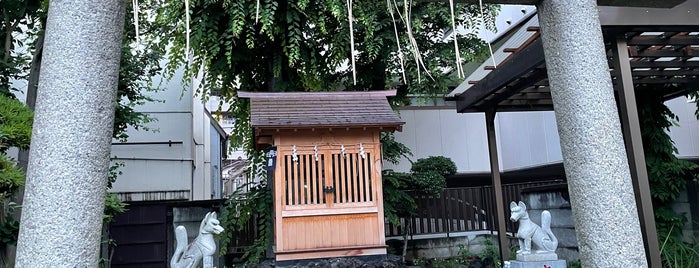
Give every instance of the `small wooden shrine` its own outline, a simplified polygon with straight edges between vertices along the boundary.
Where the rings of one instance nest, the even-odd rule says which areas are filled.
[[[381,147],[379,134],[384,131],[399,131],[404,123],[392,110],[386,97],[395,95],[395,91],[375,91],[369,92],[279,93],[261,93],[239,92],[237,97],[250,99],[250,117],[258,148],[277,148],[273,174],[274,214],[275,233],[274,238],[276,260],[280,261],[319,258],[386,254],[381,173]]]

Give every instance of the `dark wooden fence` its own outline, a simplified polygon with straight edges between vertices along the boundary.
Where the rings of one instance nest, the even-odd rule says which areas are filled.
[[[431,234],[444,234],[448,236],[453,233],[485,230],[492,231],[497,230],[493,186],[483,186],[481,187],[445,188],[440,196],[418,195],[415,199],[418,207],[416,216],[408,218],[401,218],[401,226],[395,226],[386,222],[386,237],[403,235],[405,228],[409,228],[408,234],[412,235]],[[541,182],[522,183],[503,185],[503,192],[505,211],[509,213],[509,203],[512,201],[519,202],[521,190],[528,187],[541,186],[561,183],[561,181],[545,181]],[[507,232],[512,232],[516,231],[514,223],[507,220]]]

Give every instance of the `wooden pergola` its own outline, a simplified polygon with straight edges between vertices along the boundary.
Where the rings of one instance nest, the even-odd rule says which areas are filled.
[[[674,85],[670,87],[655,87],[663,101],[685,95],[690,91],[699,90],[699,21],[696,14],[699,10],[699,1],[646,1],[672,8],[664,9],[651,9],[608,7],[600,7],[600,17],[609,68],[618,102],[623,133],[647,257],[651,267],[660,267],[659,248],[645,162],[634,87],[641,85]],[[455,100],[458,113],[485,112],[492,174],[497,206],[499,236],[501,245],[506,243],[505,216],[500,179],[494,123],[495,112],[545,111],[554,109],[548,79],[546,61],[538,24],[521,28],[530,35],[517,46],[501,48],[501,53],[509,54],[496,66],[482,66],[488,73],[482,79],[465,81],[448,97]],[[598,1],[613,5],[621,1]],[[639,4],[645,1],[633,1]]]

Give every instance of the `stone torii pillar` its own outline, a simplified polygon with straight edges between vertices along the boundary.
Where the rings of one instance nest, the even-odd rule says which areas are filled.
[[[16,267],[97,267],[106,185],[108,172],[124,18],[125,4],[124,0],[83,0],[79,1],[51,0],[47,22],[42,68],[40,76],[26,186],[17,250]]]
[[[597,7],[596,0],[542,0],[537,5],[548,75],[559,133],[564,165],[568,179],[568,184],[579,247],[583,267],[647,267],[647,264],[631,178],[608,66]]]

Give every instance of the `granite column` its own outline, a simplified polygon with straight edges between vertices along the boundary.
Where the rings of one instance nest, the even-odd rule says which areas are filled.
[[[629,168],[603,40],[596,0],[542,0],[537,6],[547,68],[570,195],[579,247],[583,267],[647,267],[647,265]]]
[[[49,7],[41,73],[39,83],[23,208],[17,251],[16,267],[97,267],[104,201],[108,171],[123,27],[125,2],[121,0],[81,1],[52,0]]]

